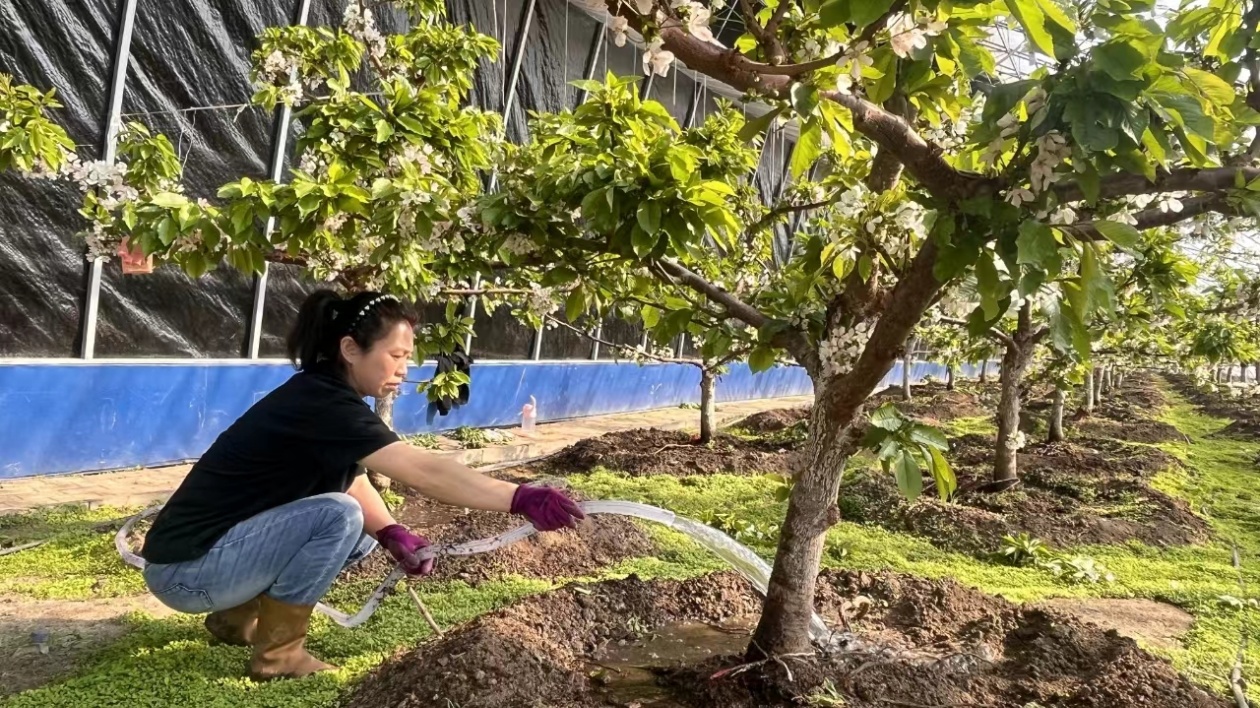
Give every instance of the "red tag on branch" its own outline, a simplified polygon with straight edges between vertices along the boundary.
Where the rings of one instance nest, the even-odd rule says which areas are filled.
[[[153,272],[153,261],[152,256],[145,256],[141,247],[137,246],[133,249],[128,249],[128,238],[124,237],[120,244],[117,251],[121,261],[123,274],[149,274]]]

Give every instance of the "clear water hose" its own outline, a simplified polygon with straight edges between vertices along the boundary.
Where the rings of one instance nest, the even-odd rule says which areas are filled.
[[[658,523],[680,531],[728,563],[763,595],[767,591],[771,570],[770,565],[753,551],[717,529],[657,507],[629,501],[585,501],[578,505],[587,514],[604,514],[631,517]],[[435,544],[416,553],[417,560],[447,556],[468,556],[491,552],[522,541],[538,532],[531,524],[524,525],[493,537],[452,544]],[[352,616],[319,602],[316,609],[343,627],[353,628],[365,623],[405,576],[402,566],[396,566],[382,582],[358,611]],[[157,513],[160,505],[147,509],[128,520],[116,534],[115,546],[123,560],[130,565],[143,570],[145,561],[129,549],[128,538],[136,523]],[[810,636],[816,642],[825,642],[831,635],[831,631],[816,612],[811,619]]]

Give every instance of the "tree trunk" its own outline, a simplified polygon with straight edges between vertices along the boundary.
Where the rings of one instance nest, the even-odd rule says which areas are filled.
[[[946,366],[946,390],[951,391],[955,390],[955,368],[952,366]]]
[[[978,382],[981,384],[985,384],[987,381],[988,365],[989,361],[986,359],[982,361],[981,368],[979,373]]]
[[[715,376],[712,370],[704,368],[701,374],[700,436],[699,440],[700,444],[707,444],[711,442],[713,437],[713,424],[716,416],[715,403]]]
[[[1256,382],[1260,383],[1260,362],[1256,362],[1254,365],[1255,373]]]
[[[1244,384],[1247,383],[1247,368],[1244,362],[1239,362],[1240,377],[1239,381]]]
[[[1019,432],[1021,401],[1021,385],[1031,359],[1036,342],[1045,331],[1039,334],[1033,334],[1030,303],[1025,303],[1019,313],[1017,329],[1006,346],[1000,373],[1000,396],[997,418],[998,429],[994,463],[993,483],[1012,483],[1018,479],[1017,458],[1017,440]]]
[[[374,399],[374,409],[376,413],[387,426],[393,429],[393,413],[394,405],[399,395],[396,391],[384,397]],[[369,482],[379,491],[389,490],[392,481],[384,475],[368,470]]]
[[[996,483],[1013,481],[1018,479],[1016,437],[1019,431],[1021,400],[1019,388],[1027,366],[1028,358],[1018,346],[1008,347],[1002,361],[1002,366],[999,378],[1000,388],[1000,398],[997,415],[998,432],[994,463],[993,481]]]
[[[907,401],[912,400],[911,382],[911,372],[912,356],[908,345],[907,349],[902,359],[902,380],[901,384],[902,390],[902,398]]]
[[[1087,415],[1092,415],[1095,409],[1096,397],[1096,390],[1097,368],[1091,366],[1086,374],[1085,381],[1086,387],[1085,391],[1084,410]]]
[[[1056,387],[1054,394],[1052,407],[1050,413],[1048,438],[1049,442],[1061,442],[1065,440],[1063,428],[1063,419],[1065,399],[1065,393],[1062,388]]]

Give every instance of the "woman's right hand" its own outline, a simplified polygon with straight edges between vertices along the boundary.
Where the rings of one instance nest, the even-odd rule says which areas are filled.
[[[544,531],[553,531],[564,527],[575,528],[578,520],[586,518],[585,513],[567,496],[561,491],[555,488],[524,485],[519,485],[513,496],[510,512],[527,517],[537,530]]]

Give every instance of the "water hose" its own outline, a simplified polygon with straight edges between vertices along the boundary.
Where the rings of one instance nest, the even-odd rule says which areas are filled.
[[[587,501],[577,504],[587,514],[605,514],[625,516],[659,523],[682,532],[727,562],[762,594],[766,592],[771,571],[769,564],[754,552],[717,529],[657,507],[628,501]],[[531,524],[526,524],[496,536],[459,543],[440,543],[420,550],[414,555],[417,561],[443,556],[467,556],[490,552],[523,541],[538,532]],[[352,616],[319,602],[315,608],[343,628],[359,627],[372,616],[386,596],[391,594],[406,574],[401,565],[397,565],[378,586],[360,609]],[[136,523],[157,513],[163,505],[158,505],[143,511],[127,520],[116,534],[115,546],[123,561],[139,569],[144,569],[145,561],[129,549],[128,536]],[[824,642],[831,637],[832,632],[816,613],[811,617],[810,636],[816,642]]]

